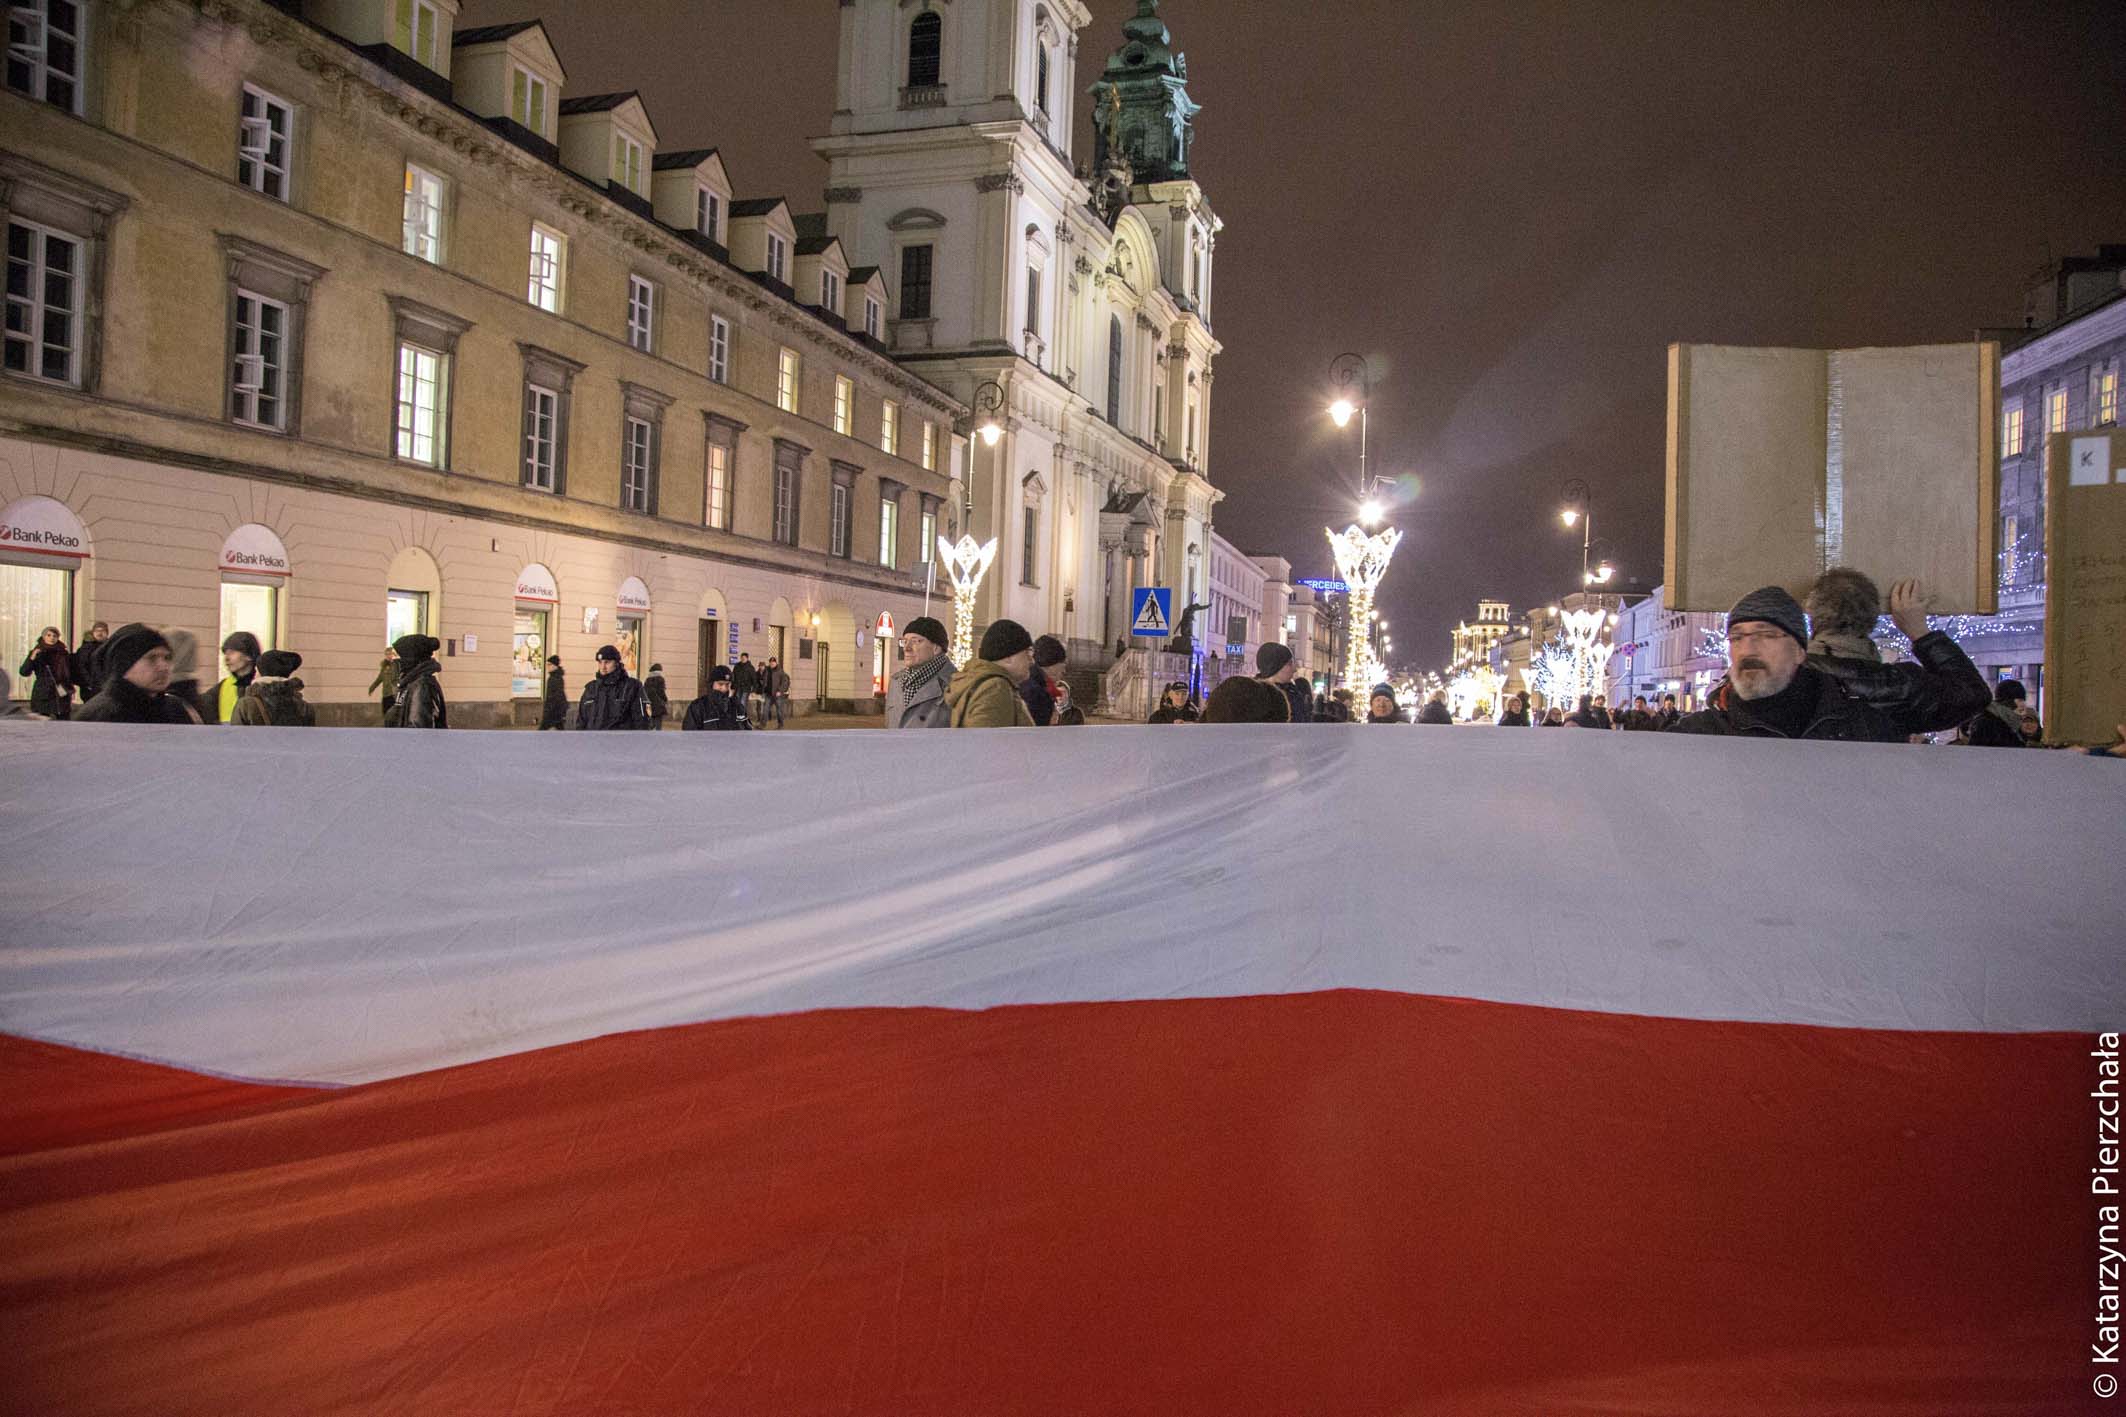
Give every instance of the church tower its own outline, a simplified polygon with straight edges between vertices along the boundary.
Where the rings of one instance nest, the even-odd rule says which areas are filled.
[[[1104,172],[1116,161],[1127,162],[1136,182],[1149,184],[1188,179],[1194,116],[1201,110],[1186,94],[1186,59],[1172,48],[1171,34],[1158,14],[1160,0],[1139,0],[1138,14],[1124,24],[1125,43],[1111,55],[1103,75],[1089,90],[1095,105],[1095,172]]]

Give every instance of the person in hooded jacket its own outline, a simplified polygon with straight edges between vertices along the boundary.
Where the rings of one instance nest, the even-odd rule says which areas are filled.
[[[242,726],[315,727],[316,711],[302,699],[303,682],[293,677],[301,662],[301,656],[291,651],[273,650],[261,655],[256,676],[237,707],[230,722]]]
[[[232,720],[237,703],[258,673],[257,664],[261,654],[260,642],[252,632],[239,630],[231,633],[221,644],[223,661],[228,673],[216,686],[211,706],[213,713],[211,721],[225,725]]]
[[[1498,720],[1498,726],[1507,727],[1525,727],[1532,726],[1526,700],[1523,695],[1516,693],[1508,698],[1505,709]]]
[[[668,691],[661,664],[652,663],[648,677],[641,681],[651,730],[661,730],[663,723],[670,714],[670,705]]]
[[[909,622],[900,639],[905,666],[889,682],[885,705],[885,726],[889,729],[951,727],[951,714],[945,690],[957,671],[947,653],[948,637],[942,623],[930,616],[919,616]]]
[[[1187,685],[1179,681],[1173,681],[1166,685],[1160,702],[1147,721],[1153,724],[1192,723],[1199,721],[1200,715],[1196,707],[1190,700]]]
[[[1885,664],[1872,636],[1883,609],[1880,591],[1868,576],[1843,566],[1826,571],[1811,587],[1805,605],[1812,632],[1808,647],[1809,666],[1838,679],[1851,696],[1874,707],[1907,736],[1952,729],[1986,709],[1989,695],[1984,677],[1961,648],[1944,632],[1928,629],[1925,588],[1915,579],[1900,580],[1891,587],[1889,610],[1892,621],[1911,643],[1912,661]]]
[[[38,641],[16,672],[31,683],[30,704],[32,711],[52,719],[65,719],[70,715],[76,689],[72,657],[57,627],[47,625],[40,633]]]
[[[392,704],[385,717],[384,726],[431,729],[447,729],[447,704],[437,676],[442,666],[433,656],[442,643],[434,637],[416,633],[402,636],[392,644],[398,661],[395,691]]]
[[[558,656],[548,656],[547,669],[541,719],[537,727],[541,731],[565,729],[569,705],[564,673]]]
[[[1036,726],[1017,688],[1033,669],[1033,639],[1019,623],[1003,618],[989,624],[980,643],[977,657],[955,674],[945,692],[952,728],[999,728]]]
[[[709,691],[692,702],[683,718],[682,731],[747,731],[752,727],[744,702],[733,690],[733,673],[727,666],[717,665],[709,673]]]
[[[103,650],[104,688],[74,716],[77,722],[191,725],[200,721],[185,705],[167,694],[171,662],[168,643],[160,633],[145,625],[134,623],[120,627],[106,642]]]
[[[649,715],[642,685],[626,673],[621,654],[617,647],[605,644],[596,653],[596,673],[585,689],[580,701],[575,729],[588,731],[644,730],[656,727]]]
[[[1706,709],[1685,716],[1667,731],[1680,734],[1902,743],[1908,739],[1887,716],[1849,692],[1840,679],[1807,664],[1808,626],[1802,606],[1780,586],[1765,586],[1742,597],[1727,615],[1730,673],[1708,696]]]

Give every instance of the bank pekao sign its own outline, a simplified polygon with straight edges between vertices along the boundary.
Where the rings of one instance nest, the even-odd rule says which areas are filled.
[[[617,610],[624,614],[647,614],[651,608],[649,590],[640,578],[630,576],[620,584],[616,597]]]
[[[531,563],[523,568],[517,579],[514,594],[516,600],[521,601],[551,604],[558,604],[558,594],[555,576],[543,563]]]
[[[90,555],[88,538],[80,520],[63,503],[46,496],[31,496],[16,500],[0,511],[0,552],[22,552],[73,559],[88,559]]]
[[[287,577],[291,574],[290,562],[283,543],[273,531],[259,524],[245,524],[232,531],[221,550],[220,569],[229,574]]]

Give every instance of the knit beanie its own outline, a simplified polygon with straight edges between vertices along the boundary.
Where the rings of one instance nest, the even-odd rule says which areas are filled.
[[[239,630],[232,633],[223,640],[220,647],[222,652],[236,651],[243,654],[255,663],[259,659],[261,652],[260,642],[252,632]]]
[[[404,662],[410,664],[419,662],[431,657],[440,646],[440,642],[432,637],[417,633],[402,636],[392,643],[393,652]]]
[[[299,668],[302,662],[301,656],[295,652],[283,650],[266,651],[258,660],[259,673],[270,678],[285,678],[293,675]]]
[[[910,635],[919,636],[929,641],[941,649],[946,649],[949,644],[947,632],[941,622],[933,617],[921,616],[910,621],[903,632],[903,638]]]
[[[979,645],[978,657],[986,661],[998,662],[1032,648],[1033,640],[1027,630],[1016,622],[1008,619],[999,619],[988,626]]]
[[[1203,712],[1203,723],[1286,723],[1290,721],[1290,705],[1281,689],[1258,679],[1242,676],[1224,679],[1209,696]]]
[[[622,662],[622,657],[617,647],[608,644],[602,646],[596,651],[595,659],[599,661],[611,661],[617,663]]]
[[[2019,703],[2027,701],[2027,690],[2021,681],[2013,679],[2001,680],[1994,688],[1994,702],[2005,704]]]
[[[137,622],[121,626],[105,644],[101,664],[107,680],[120,680],[142,658],[155,649],[169,650],[168,641],[156,630]]]
[[[727,667],[719,664],[710,670],[709,683],[713,686],[719,684],[728,684],[732,682],[732,671]]]
[[[1727,620],[1730,634],[1736,625],[1750,621],[1768,623],[1785,632],[1806,648],[1809,636],[1807,619],[1802,607],[1789,592],[1777,586],[1764,586],[1742,597],[1730,611]]]
[[[1288,646],[1277,642],[1268,642],[1259,647],[1256,656],[1256,669],[1259,676],[1267,677],[1280,672],[1294,660],[1294,653]]]
[[[1045,669],[1062,664],[1068,659],[1067,650],[1061,641],[1052,635],[1043,635],[1034,642],[1034,664]]]

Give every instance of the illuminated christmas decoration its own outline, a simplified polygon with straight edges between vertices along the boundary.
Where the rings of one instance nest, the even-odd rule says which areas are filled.
[[[993,538],[985,544],[977,544],[971,535],[963,535],[956,545],[940,534],[937,550],[954,588],[954,613],[951,654],[954,664],[965,665],[973,659],[972,634],[977,590],[997,554],[998,541]]]
[[[1613,647],[1601,637],[1613,618],[1606,610],[1594,608],[1566,611],[1562,616],[1563,640],[1571,655],[1573,686],[1568,697],[1576,704],[1579,697],[1600,692]]]
[[[1354,523],[1343,532],[1327,531],[1340,577],[1348,584],[1347,637],[1346,683],[1356,694],[1377,683],[1384,669],[1374,655],[1367,629],[1371,624],[1374,595],[1403,533],[1394,527],[1370,534]]]
[[[1458,721],[1474,718],[1483,713],[1496,713],[1504,679],[1488,665],[1458,673],[1448,688],[1450,711]]]
[[[1577,682],[1573,653],[1561,639],[1554,638],[1533,654],[1526,675],[1532,691],[1542,696],[1545,706],[1565,706],[1576,701],[1573,685]]]

